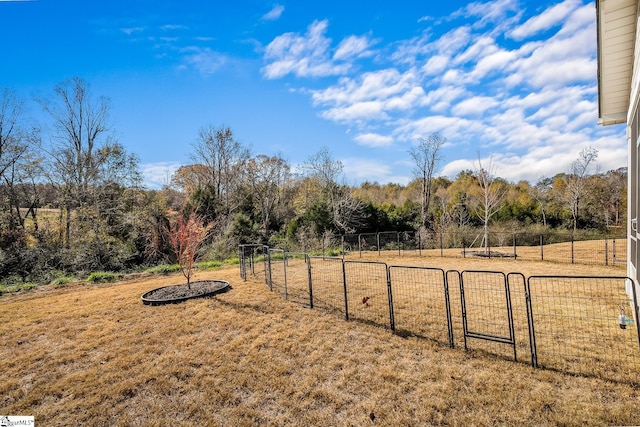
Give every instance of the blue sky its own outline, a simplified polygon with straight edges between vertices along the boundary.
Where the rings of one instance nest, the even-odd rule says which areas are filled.
[[[106,2],[68,1],[0,1],[0,39],[2,47],[0,87],[12,87],[28,102],[31,117],[47,123],[33,97],[49,94],[58,82],[77,75],[89,81],[93,95],[105,95],[111,99],[111,118],[116,138],[131,152],[138,155],[148,188],[161,186],[181,164],[189,164],[199,129],[207,125],[230,127],[237,139],[251,148],[252,154],[281,155],[295,167],[325,146],[344,165],[346,183],[356,185],[364,181],[407,183],[412,177],[413,164],[408,150],[435,131],[447,138],[440,175],[454,177],[462,169],[473,169],[479,158],[492,160],[496,175],[514,182],[523,179],[535,183],[542,177],[568,171],[581,149],[591,146],[599,150],[598,163],[602,171],[626,166],[625,126],[597,126],[597,84],[595,3],[581,0],[434,2],[360,0],[319,2],[243,0],[233,2],[117,0]]]

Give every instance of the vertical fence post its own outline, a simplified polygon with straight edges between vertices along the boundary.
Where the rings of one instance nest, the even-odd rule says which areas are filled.
[[[544,236],[542,235],[540,235],[540,247],[541,257],[541,261],[544,261]]]
[[[461,312],[463,328],[463,335],[464,349],[468,351],[467,342],[467,334],[468,330],[467,315],[465,299],[464,290],[463,277],[460,273],[459,278],[460,295],[461,303]]]
[[[516,237],[516,233],[513,233],[513,251],[514,259],[517,259],[517,254]]]
[[[395,333],[395,320],[394,315],[393,300],[392,285],[390,271],[389,267],[385,265],[387,283],[388,297],[389,308],[390,324],[391,330]]]
[[[445,273],[443,270],[443,278],[445,298],[445,305],[447,321],[449,346],[451,348],[455,348],[454,341],[454,336],[452,322],[452,317],[450,296],[449,289],[449,273],[455,270],[450,270]],[[456,271],[459,277],[460,273]]]
[[[272,270],[271,267],[271,253],[267,246],[263,247],[263,251],[264,253],[264,248],[267,248],[266,253],[266,258],[267,260],[266,265],[267,271],[265,275],[270,291],[273,291],[273,283],[271,275]]]
[[[538,368],[537,352],[537,348],[535,336],[535,331],[533,313],[531,298],[531,291],[530,282],[528,278],[525,284],[525,295],[527,311],[527,320],[529,333],[529,337],[531,353],[531,359],[532,367]],[[542,235],[541,238],[542,241]]]
[[[342,257],[344,261],[345,253],[345,237],[343,234],[341,237],[341,247]]]
[[[613,247],[612,248],[613,262],[614,264],[617,263],[616,243],[616,239],[614,238],[612,243]]]
[[[349,321],[348,302],[348,295],[347,288],[346,273],[345,264],[343,260],[342,265],[342,275],[343,281],[344,295],[345,315],[345,320]]]
[[[240,248],[239,253],[239,257],[241,274],[241,278],[245,281],[247,280],[246,277],[246,265],[245,250],[244,245],[241,245]]]
[[[443,257],[444,257],[443,252],[443,232],[444,231],[440,230],[440,256]]]
[[[418,230],[418,242],[419,256],[422,256],[421,250],[422,250],[421,234]]]
[[[398,232],[396,232],[396,237],[398,249],[398,254],[399,258],[401,256],[400,241],[400,233]]]
[[[361,246],[362,238],[362,234],[358,234],[358,243],[359,257],[362,258],[362,244]]]
[[[574,264],[574,236],[572,232],[571,237],[571,263]]]
[[[466,258],[466,246],[464,238],[464,234],[462,237],[462,248],[463,258]]]
[[[376,237],[377,245],[378,256],[382,255],[381,254],[380,245],[380,232],[376,233]]]
[[[506,300],[508,316],[508,321],[510,333],[510,338],[513,344],[514,361],[517,361],[517,353],[515,337],[515,332],[513,316],[513,310],[512,306],[510,288],[510,284],[509,277],[512,275],[519,275],[522,277],[523,283],[527,283],[525,277],[520,273],[509,273],[506,277],[505,285],[506,293]]]
[[[314,309],[313,296],[312,276],[311,265],[311,260],[309,256],[305,253],[305,259],[307,263],[308,276],[309,296],[309,303],[310,309]]]
[[[608,238],[605,238],[605,265],[608,266],[609,264],[609,257],[608,242]]]
[[[283,266],[284,278],[284,282],[285,300],[288,300],[288,292],[287,273],[287,254],[286,250],[284,251],[283,252]]]

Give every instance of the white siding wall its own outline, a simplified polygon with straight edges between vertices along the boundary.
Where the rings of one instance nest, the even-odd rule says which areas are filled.
[[[628,252],[627,275],[636,280],[636,289],[637,295],[640,295],[640,289],[637,285],[639,281],[638,270],[638,238],[640,235],[637,225],[632,227],[632,219],[637,219],[639,215],[639,207],[638,203],[640,190],[638,183],[640,178],[638,161],[640,158],[640,88],[640,18],[640,8],[636,12],[636,29],[632,81],[627,122],[627,137],[629,150],[628,155],[628,232]],[[627,291],[630,295],[632,290],[628,287]]]

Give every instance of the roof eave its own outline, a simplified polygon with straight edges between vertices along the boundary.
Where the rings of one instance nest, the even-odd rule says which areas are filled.
[[[602,125],[612,125],[626,122],[632,86],[632,75],[634,60],[637,0],[596,0],[597,49],[598,110],[598,123]]]

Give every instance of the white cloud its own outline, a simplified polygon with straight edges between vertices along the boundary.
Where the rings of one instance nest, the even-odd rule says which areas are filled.
[[[143,185],[149,189],[159,189],[166,185],[170,184],[173,175],[182,164],[175,162],[160,162],[158,163],[150,163],[140,164],[140,167],[143,178]]]
[[[470,3],[464,8],[460,10],[457,14],[462,15],[468,18],[478,18],[473,25],[476,28],[483,28],[490,24],[494,24],[498,27],[517,18],[520,13],[518,0],[496,0],[487,2],[474,2]]]
[[[273,21],[279,19],[283,12],[284,12],[285,8],[283,5],[277,4],[271,9],[271,10],[262,16],[262,19],[266,21]]]
[[[460,141],[462,135],[470,133],[481,133],[486,127],[480,122],[451,116],[437,115],[431,115],[420,119],[410,120],[400,120],[397,125],[394,131],[394,135],[397,140],[408,141],[417,141],[421,138],[424,138],[433,133],[439,133],[446,138],[452,141]]]
[[[456,115],[464,116],[475,115],[480,115],[484,113],[489,109],[499,104],[498,100],[490,97],[480,96],[476,96],[474,97],[468,98],[462,101],[452,108],[452,112]]]
[[[523,56],[512,63],[512,74],[505,79],[508,85],[515,85],[526,83],[534,87],[541,88],[546,86],[561,87],[581,82],[591,82],[595,80],[597,66],[595,55],[595,20],[587,22],[583,21],[583,13],[581,9],[571,15],[561,30],[544,43],[537,43],[529,55]],[[563,31],[567,26],[576,30],[571,32]]]
[[[188,28],[187,26],[178,24],[165,24],[167,25],[163,25],[159,28],[163,31],[183,30],[187,30]]]
[[[477,79],[482,78],[491,71],[501,71],[509,65],[516,59],[516,52],[504,50],[501,49],[490,54],[484,57],[478,61],[471,75],[472,78]]]
[[[595,12],[593,4],[591,3],[578,8],[570,14],[561,28],[558,33],[559,36],[569,36],[581,29],[589,27],[595,27]],[[596,35],[594,31],[593,35],[594,43]]]
[[[445,56],[441,55],[435,55],[430,58],[423,67],[422,70],[426,75],[434,75],[443,72],[446,68],[449,62],[449,58]]]
[[[476,62],[481,58],[497,51],[498,49],[493,38],[486,36],[479,36],[466,50],[455,57],[453,63],[457,65],[463,64],[469,62]]]
[[[343,106],[331,108],[322,113],[322,117],[340,123],[359,122],[377,120],[386,120],[389,116],[383,111],[384,104],[379,101],[367,101],[363,102],[359,102]]]
[[[371,43],[367,37],[354,36],[350,36],[342,40],[333,56],[334,61],[335,60],[351,59],[366,56],[370,56],[372,52],[368,52]]]
[[[183,59],[183,67],[193,67],[204,75],[211,75],[218,71],[228,60],[226,56],[217,52],[213,51],[209,48],[190,47],[183,50],[188,52]]]
[[[366,133],[358,135],[354,138],[359,145],[371,147],[380,147],[391,146],[393,143],[393,138],[389,136],[382,135],[375,133]]]
[[[406,91],[399,96],[392,97],[386,100],[385,105],[385,110],[411,110],[416,107],[426,104],[426,95],[423,88],[419,86],[416,86]]]
[[[432,52],[433,48],[430,43],[429,38],[429,34],[425,32],[419,36],[414,37],[408,40],[398,41],[394,47],[391,57],[392,62],[396,64],[407,64],[411,65],[415,64],[417,57],[425,55]]]
[[[330,58],[330,51],[331,39],[324,36],[328,26],[328,21],[315,21],[308,27],[307,32],[304,36],[296,33],[286,33],[275,38],[266,48],[264,58],[271,62],[263,68],[263,74],[270,79],[281,78],[288,74],[293,74],[299,77],[315,77],[337,75],[343,74],[350,68],[350,64],[336,64]]]
[[[517,40],[521,40],[536,34],[539,32],[547,30],[564,21],[568,14],[577,8],[582,3],[577,0],[566,0],[563,2],[553,6],[544,11],[542,14],[535,16],[526,21],[525,23],[511,31],[510,36]]]
[[[125,34],[127,35],[131,35],[137,33],[144,32],[146,29],[146,27],[123,27],[125,28],[120,28],[120,31]]]
[[[456,69],[449,69],[443,75],[441,80],[443,84],[447,84],[456,85],[465,83],[465,77],[463,73]]]
[[[344,173],[347,180],[367,181],[386,180],[392,175],[392,170],[391,166],[383,161],[375,159],[357,158],[346,158],[341,160],[344,167]]]
[[[338,84],[321,91],[312,91],[313,103],[322,106],[327,109],[321,113],[322,117],[340,123],[367,123],[377,120],[390,120],[390,114],[395,111],[406,111],[426,103],[424,90],[419,84],[419,79],[413,69],[401,74],[395,69],[384,69],[376,72],[366,73],[357,79],[341,78]]]
[[[441,113],[449,110],[452,104],[457,100],[467,94],[466,90],[461,86],[452,85],[448,86],[441,86],[434,90],[428,92],[425,97],[424,104],[429,106],[432,111],[437,113]]]
[[[435,51],[446,56],[452,56],[468,45],[471,39],[471,28],[464,26],[452,30],[445,34],[434,42],[432,44]]]

